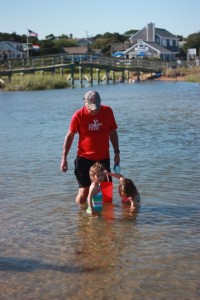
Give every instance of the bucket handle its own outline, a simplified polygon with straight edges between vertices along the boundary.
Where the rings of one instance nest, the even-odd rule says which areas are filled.
[[[109,181],[109,176],[107,170],[105,170],[104,173],[106,177],[107,181],[108,183]]]

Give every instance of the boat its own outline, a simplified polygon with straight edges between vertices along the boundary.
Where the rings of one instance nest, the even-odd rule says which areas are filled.
[[[162,71],[158,71],[160,72],[156,72],[151,76],[146,79],[154,79],[158,78],[162,76]]]

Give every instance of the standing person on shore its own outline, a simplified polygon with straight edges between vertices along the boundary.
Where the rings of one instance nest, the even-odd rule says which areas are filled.
[[[1,63],[5,63],[7,61],[7,57],[8,57],[6,52],[4,50],[3,52],[3,56],[2,60],[3,62]]]
[[[2,57],[2,62],[1,63],[5,69],[7,66],[7,60],[8,56],[6,52],[4,51],[3,50]]]
[[[101,99],[99,93],[95,91],[88,91],[83,98],[84,102],[84,106],[73,114],[70,123],[69,128],[64,140],[63,150],[61,162],[61,169],[63,172],[67,172],[68,168],[67,156],[72,145],[75,134],[79,135],[77,156],[74,162],[75,167],[74,172],[78,182],[79,189],[76,199],[76,204],[82,204],[86,203],[90,185],[91,183],[89,172],[90,167],[97,161],[101,163],[104,167],[104,168],[110,172],[110,154],[109,152],[110,140],[114,150],[114,164],[120,164],[120,155],[116,121],[112,109],[109,107],[101,104]],[[112,181],[111,176],[109,181]]]

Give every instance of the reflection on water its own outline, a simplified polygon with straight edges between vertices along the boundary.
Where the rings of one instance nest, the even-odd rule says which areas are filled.
[[[200,120],[199,101],[200,89],[199,84],[150,82],[139,84],[129,84],[104,85],[97,87],[104,102],[112,107],[119,125],[119,132],[121,155],[121,166],[123,174],[134,180],[142,197],[141,210],[137,215],[131,215],[128,209],[122,206],[117,191],[117,181],[113,181],[115,186],[113,203],[104,205],[101,217],[97,218],[90,217],[75,205],[77,186],[73,172],[73,164],[76,148],[76,139],[69,155],[70,170],[67,174],[62,174],[59,169],[63,140],[71,115],[75,109],[79,108],[81,99],[87,88],[69,90],[20,93],[0,93],[0,138],[1,142],[0,153],[1,162],[0,177],[0,227],[1,231],[0,256],[0,299],[143,299],[200,299],[199,285],[200,271],[200,238],[199,234],[200,216],[199,200],[200,188],[199,184],[200,166],[200,135],[199,130]]]

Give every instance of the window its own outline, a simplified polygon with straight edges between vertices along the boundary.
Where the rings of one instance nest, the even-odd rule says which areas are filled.
[[[162,46],[166,47],[167,45],[167,40],[166,39],[162,39]]]
[[[157,42],[155,43],[160,44],[160,40],[157,36],[156,41]]]
[[[146,48],[145,47],[144,43],[140,42],[138,46],[140,47],[138,48],[144,49],[142,48]]]

